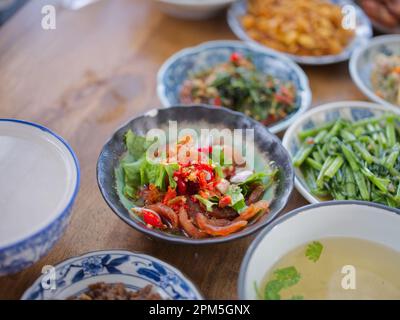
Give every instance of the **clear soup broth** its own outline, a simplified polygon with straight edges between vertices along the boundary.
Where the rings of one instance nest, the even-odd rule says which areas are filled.
[[[299,247],[290,252],[278,261],[266,276],[262,284],[258,289],[258,295],[263,299],[400,299],[400,277],[399,273],[400,263],[400,253],[388,247],[368,241],[354,238],[325,238]]]

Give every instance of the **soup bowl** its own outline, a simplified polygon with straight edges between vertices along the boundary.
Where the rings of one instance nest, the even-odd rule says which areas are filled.
[[[60,137],[48,129],[40,125],[24,121],[12,119],[0,119],[0,272],[0,276],[15,273],[32,265],[48,252],[62,235],[68,223],[73,204],[79,188],[80,172],[78,161],[71,147]]]
[[[400,210],[386,207],[381,205],[368,202],[352,201],[332,201],[305,206],[286,214],[265,228],[256,238],[248,249],[241,266],[238,287],[239,299],[259,299],[255,287],[262,285],[265,276],[279,260],[291,251],[301,246],[316,240],[335,237],[346,238],[354,238],[368,241],[385,246],[400,253],[400,235],[398,231],[400,227]]]

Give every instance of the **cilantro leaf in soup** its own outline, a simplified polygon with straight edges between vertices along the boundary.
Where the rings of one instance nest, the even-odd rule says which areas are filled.
[[[295,285],[299,282],[301,278],[300,274],[294,266],[283,268],[278,269],[273,272],[273,279],[267,282],[264,291],[264,300],[280,300],[281,296],[280,294],[281,290],[286,289]]]
[[[323,249],[323,245],[320,242],[316,241],[311,242],[313,243],[308,244],[305,254],[307,258],[311,261],[316,262],[318,261],[321,255]]]
[[[264,299],[267,300],[279,300],[281,299],[280,292],[284,287],[282,282],[278,280],[271,280],[266,284],[264,294]]]
[[[278,269],[274,271],[274,274],[277,280],[282,282],[285,288],[290,287],[296,284],[300,281],[301,276],[300,274],[294,266],[290,266],[290,267]]]

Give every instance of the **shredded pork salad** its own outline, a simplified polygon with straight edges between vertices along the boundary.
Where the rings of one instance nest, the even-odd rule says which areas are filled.
[[[252,61],[250,57],[246,57],[237,52],[233,52],[228,60],[203,71],[192,73],[186,81],[182,85],[180,97],[181,103],[187,104],[200,103],[218,106],[223,106],[244,113],[265,125],[268,125],[284,118],[296,109],[296,89],[292,82],[286,82],[264,73],[258,70]]]
[[[377,95],[393,104],[400,105],[400,55],[392,55],[380,54],[377,55],[371,76],[371,82],[374,90]]]
[[[229,146],[220,144],[203,147],[197,147],[191,136],[187,136],[176,142],[168,144],[164,150],[168,151],[161,157],[162,161],[156,162],[148,156],[151,147],[154,142],[147,142],[145,137],[135,135],[132,131],[128,131],[125,136],[127,154],[121,159],[120,168],[122,172],[122,186],[121,195],[131,200],[135,205],[131,210],[132,219],[139,219],[148,227],[177,235],[181,235],[191,238],[202,238],[224,236],[234,233],[244,228],[249,224],[255,222],[269,212],[269,202],[262,199],[267,189],[271,188],[276,181],[278,170],[272,162],[261,172],[256,172],[248,168],[245,161],[238,152]],[[162,151],[158,149],[151,154],[157,157],[161,156]]]

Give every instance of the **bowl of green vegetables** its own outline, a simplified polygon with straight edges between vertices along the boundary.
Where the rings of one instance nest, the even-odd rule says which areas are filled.
[[[355,200],[368,201],[383,204],[390,207],[400,208],[400,113],[398,109],[367,102],[353,101],[346,101],[327,104],[314,108],[297,119],[287,131],[283,139],[283,145],[289,151],[295,170],[295,187],[311,204],[329,200]]]

